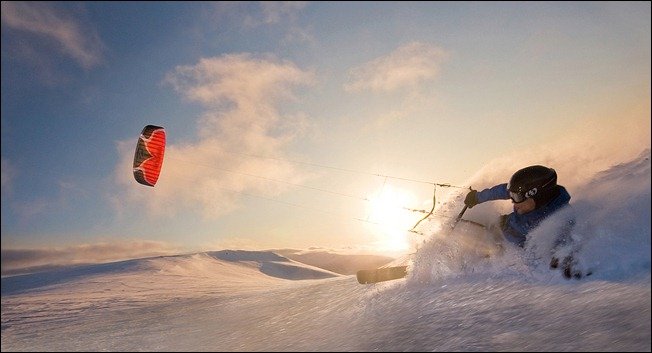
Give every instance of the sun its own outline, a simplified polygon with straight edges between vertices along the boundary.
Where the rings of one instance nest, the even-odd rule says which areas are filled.
[[[415,198],[410,192],[386,185],[382,189],[373,194],[369,199],[368,221],[375,226],[373,231],[378,237],[378,246],[379,250],[393,252],[404,252],[410,249],[410,243],[408,240],[408,231],[412,226],[414,222],[414,214],[403,207],[414,204]]]

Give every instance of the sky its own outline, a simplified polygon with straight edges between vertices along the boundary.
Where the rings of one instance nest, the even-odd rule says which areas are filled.
[[[649,352],[651,343],[650,230],[650,149],[639,155],[595,174],[579,186],[581,198],[573,206],[548,217],[520,249],[506,242],[502,252],[486,244],[486,230],[468,222],[460,222],[456,228],[426,229],[428,237],[416,253],[390,263],[408,265],[407,278],[373,284],[358,284],[355,270],[372,266],[362,254],[343,255],[321,250],[223,250],[139,258],[98,264],[72,265],[2,277],[2,351],[453,351],[566,351]],[[587,275],[581,279],[564,279],[559,270],[549,270],[551,232],[572,210],[577,222],[571,234],[579,246],[575,253],[576,269]],[[495,211],[497,204],[485,203],[473,208],[468,215],[472,220]],[[478,179],[491,178],[489,170]],[[7,269],[3,253],[3,272]]]
[[[551,164],[573,197],[592,175],[636,156],[650,146],[650,2],[400,2],[215,2],[2,2],[2,249],[26,249],[43,254],[89,253],[97,259],[198,250],[324,247],[385,253],[410,252],[416,237],[408,231],[424,214],[403,209],[431,210],[434,183],[454,185],[435,189],[438,200],[456,200],[448,195],[507,181],[514,171],[531,164]],[[142,127],[151,124],[167,129],[166,154],[159,182],[152,188],[136,183],[131,172],[134,150]],[[458,201],[438,218],[453,217],[461,207]]]

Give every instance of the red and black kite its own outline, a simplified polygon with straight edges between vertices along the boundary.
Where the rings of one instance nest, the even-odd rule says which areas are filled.
[[[150,186],[154,186],[158,180],[163,161],[166,141],[166,135],[163,127],[151,125],[147,125],[142,131],[137,144],[133,164],[133,171],[136,181],[144,185]]]

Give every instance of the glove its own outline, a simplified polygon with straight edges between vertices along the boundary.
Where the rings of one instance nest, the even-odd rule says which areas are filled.
[[[501,215],[499,218],[499,225],[501,230],[503,230],[507,227],[506,226],[508,219],[509,215]]]
[[[471,190],[466,196],[464,201],[465,205],[469,208],[471,208],[478,204],[477,197],[477,191],[475,190]]]
[[[573,278],[578,279],[582,279],[583,275],[582,271],[577,268],[578,266],[577,262],[573,258],[571,255],[567,256],[560,262],[559,258],[553,256],[550,263],[550,269],[556,269],[561,266],[562,273],[565,279],[569,279]],[[591,276],[591,272],[587,273],[586,272],[586,276]]]
[[[571,256],[567,256],[562,262],[561,266],[562,268],[562,273],[565,279],[571,279],[569,278],[582,279],[582,272],[577,268],[578,266],[577,262]]]

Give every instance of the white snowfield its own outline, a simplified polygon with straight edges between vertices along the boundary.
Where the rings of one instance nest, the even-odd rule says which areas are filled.
[[[297,263],[270,252],[219,252],[132,260],[102,265],[93,265],[2,279],[2,351],[305,351],[372,351],[538,350],[645,351],[650,347],[650,282],[568,281],[551,277],[546,281],[517,276],[489,277],[470,275],[447,279],[441,283],[413,283],[408,279],[377,285],[359,285],[354,276],[343,276]]]
[[[452,233],[434,230],[431,238],[406,260],[411,273],[404,279],[370,285],[360,285],[353,274],[340,274],[307,264],[311,252],[300,252],[303,262],[289,259],[298,251],[255,251],[227,250],[145,258],[102,264],[70,266],[51,271],[2,277],[2,351],[651,351],[650,204],[650,155],[648,150],[640,158],[600,173],[575,196],[573,206],[577,222],[573,236],[583,241],[578,256],[582,269],[594,273],[580,280],[564,280],[559,271],[549,270],[546,255],[547,234],[567,213],[543,223],[523,250],[506,247],[502,253],[483,257],[486,242],[478,240],[482,232],[463,224]],[[331,263],[338,259],[349,269],[359,260],[361,270],[369,265],[368,259],[358,255],[334,256],[327,262],[323,251],[313,263]],[[484,209],[479,207],[467,216],[481,218]]]

